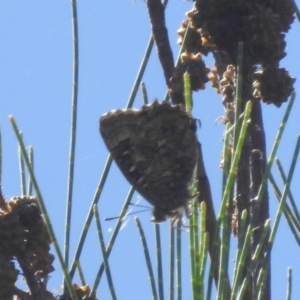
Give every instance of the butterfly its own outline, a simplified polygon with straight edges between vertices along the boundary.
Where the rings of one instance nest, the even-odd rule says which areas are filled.
[[[100,117],[100,132],[105,143],[113,158],[125,177],[141,196],[154,206],[151,221],[157,223],[162,222],[169,218],[173,221],[181,219],[183,209],[188,212],[188,204],[191,197],[189,189],[197,159],[197,141],[195,120],[189,115],[181,105],[172,105],[168,102],[160,103],[156,101],[150,104],[142,106],[141,110],[129,109],[121,109],[110,111]]]

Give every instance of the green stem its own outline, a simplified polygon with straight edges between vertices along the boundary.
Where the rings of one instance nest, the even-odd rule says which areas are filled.
[[[185,72],[184,75],[184,86],[185,100],[185,104],[186,110],[190,115],[192,108],[192,100],[191,89],[190,80],[190,76],[188,72]]]
[[[142,226],[141,225],[139,218],[135,217],[135,220],[138,227],[139,232],[143,247],[147,266],[152,290],[152,296],[154,300],[158,300],[158,297],[156,288],[155,283],[153,270],[151,261],[148,248],[147,243]]]
[[[109,155],[103,172],[95,194],[92,203],[91,207],[90,207],[86,221],[79,239],[79,241],[72,264],[70,271],[70,277],[73,278],[75,272],[76,266],[76,261],[78,261],[80,257],[83,248],[84,242],[88,232],[91,222],[93,215],[93,206],[98,203],[101,194],[110,168],[112,162],[112,158],[111,155]]]
[[[98,205],[94,205],[94,212],[97,229],[98,233],[98,237],[100,242],[101,249],[103,260],[104,267],[106,274],[107,279],[109,288],[111,293],[111,298],[114,300],[118,299],[117,298],[115,292],[109,265],[108,260],[107,252],[106,252],[103,234],[100,219],[99,212],[97,206]]]
[[[224,219],[227,204],[231,193],[237,167],[241,153],[250,119],[250,115],[252,106],[252,104],[249,100],[246,105],[244,117],[240,134],[232,162],[228,178],[223,196],[221,207],[217,223],[218,223],[217,232],[221,224],[225,225],[227,222],[226,218]],[[218,284],[218,298],[222,297],[222,293],[225,292],[225,286],[223,285],[227,283],[226,276],[228,274],[224,274],[222,268],[218,271],[220,272],[220,278]],[[221,255],[220,266],[224,266],[225,264],[226,256],[224,256],[225,252],[224,252],[222,257]],[[227,251],[224,247],[224,240],[223,243],[223,251]],[[225,235],[223,239],[227,239]],[[228,231],[223,231],[224,233]],[[215,237],[216,239],[216,234]]]
[[[289,266],[288,270],[288,274],[287,275],[288,279],[288,283],[287,290],[286,300],[291,300],[292,288],[292,270]]]
[[[288,196],[290,200],[294,213],[295,214],[297,219],[300,220],[300,216],[296,203],[292,194],[290,190],[288,192]],[[279,159],[277,158],[275,158],[275,162],[277,166],[284,184],[286,183],[286,176],[282,166]]]
[[[240,156],[247,130],[250,119],[250,115],[252,106],[252,102],[248,101],[246,106],[244,118],[243,122],[235,153],[233,158],[232,165],[230,170],[228,179],[224,193],[218,220],[219,223],[221,221],[225,213],[226,206],[234,181],[236,171]]]
[[[169,279],[170,285],[169,289],[170,291],[169,296],[169,300],[174,300],[174,291],[175,291],[174,287],[175,269],[175,232],[174,225],[173,227],[172,222],[170,222],[170,264],[169,271],[170,269],[169,275]]]
[[[289,116],[295,99],[295,93],[293,92],[291,97],[287,108],[283,119],[281,123],[272,149],[261,184],[257,195],[256,199],[254,199],[255,203],[253,214],[253,215],[249,229],[250,230],[252,231],[255,223],[256,225],[256,220],[258,216],[258,212],[260,208],[260,204],[263,198],[264,193],[267,182],[271,169],[277,150],[283,133],[285,127]]]
[[[181,255],[182,251],[181,250],[182,246],[182,242],[181,235],[182,237],[181,226],[181,222],[178,222],[177,226],[178,230],[176,230],[176,266],[177,274],[176,272],[177,284],[177,300],[181,300],[182,298],[182,274]]]
[[[300,22],[300,12],[295,1],[296,0],[292,0],[295,8],[295,13],[299,22]]]
[[[22,153],[19,145],[19,163],[20,173],[21,189],[21,193],[22,195],[26,195],[26,186],[25,181],[26,183],[25,175],[24,158],[22,157]],[[23,139],[23,135],[21,131],[19,134],[20,134],[21,139]]]
[[[229,209],[228,208],[223,219],[222,226],[222,236],[221,245],[220,260],[219,275],[218,290],[217,299],[220,300],[224,299],[224,295],[226,295],[227,282],[228,266],[228,260],[230,245],[230,234],[231,232],[228,225],[229,225],[230,217]]]
[[[42,213],[44,216],[45,222],[50,236],[55,250],[63,272],[64,274],[65,280],[71,296],[73,300],[78,300],[77,296],[71,281],[71,277],[69,276],[68,271],[63,258],[62,253],[60,249],[49,217],[46,208],[45,204],[43,199],[32,168],[28,157],[26,151],[23,141],[17,126],[13,117],[14,116],[9,116],[9,119],[12,125],[14,131],[19,143],[20,149],[31,179],[37,196],[37,200]]]
[[[158,289],[159,295],[159,299],[162,300],[164,299],[163,272],[162,262],[161,243],[160,230],[160,226],[159,224],[155,224],[154,226],[155,230],[156,248],[157,263]]]
[[[236,285],[236,279],[238,283],[239,281],[240,283],[240,278],[237,278],[238,262],[240,262],[241,255],[242,251],[242,247],[244,240],[242,240],[238,242],[238,247],[237,249],[235,263],[233,281],[233,286]],[[245,233],[245,228],[247,217],[247,210],[243,210],[240,221],[239,227],[240,237],[244,237]],[[232,292],[233,294],[233,291]]]
[[[287,179],[282,195],[275,219],[273,227],[270,235],[268,248],[267,248],[262,267],[263,270],[265,270],[267,266],[268,260],[269,257],[271,252],[277,231],[282,213],[284,209],[286,199],[290,187],[294,172],[299,153],[300,149],[300,134],[299,134],[295,148],[294,153],[291,164]],[[261,278],[258,278],[258,283],[257,285],[262,287],[264,278],[263,279],[263,275]]]
[[[249,282],[249,280],[254,271],[257,266],[258,261],[262,250],[265,244],[265,241],[268,236],[270,225],[270,220],[268,219],[265,223],[263,231],[261,237],[260,235],[260,240],[258,244],[251,260],[250,266],[247,266],[247,273],[244,279],[240,289],[240,292],[237,299],[240,300],[244,299],[244,295]],[[232,299],[234,299],[233,296]]]
[[[81,265],[79,261],[78,260],[76,264],[77,266],[78,273],[81,283],[81,285],[84,286],[86,285],[86,282],[83,272]]]
[[[264,175],[262,181],[257,197],[252,201],[256,201],[255,202],[253,217],[250,223],[247,228],[247,233],[246,231],[244,243],[242,250],[240,262],[237,261],[238,266],[236,274],[236,279],[233,285],[232,291],[232,295],[233,295],[236,295],[241,276],[244,266],[244,260],[247,255],[249,248],[250,242],[250,238],[252,235],[253,228],[256,223],[256,219],[258,215],[258,211],[260,206],[261,200],[263,197],[266,182],[270,172],[272,164],[274,160],[277,149],[280,141],[288,118],[294,102],[295,98],[295,93],[293,93],[290,100],[282,122],[280,126],[270,155]],[[232,296],[232,300],[234,297]]]
[[[239,119],[241,112],[242,92],[242,81],[243,61],[243,42],[239,42],[238,45],[238,50],[237,71],[237,78],[236,89],[235,110],[235,124],[233,138],[233,151],[234,153],[239,139],[240,127]]]
[[[127,102],[126,108],[128,108],[132,107],[132,105],[136,96],[137,93],[147,65],[149,60],[150,55],[153,48],[154,42],[153,37],[151,36],[148,43],[147,48],[146,46],[146,51],[142,60],[142,62],[138,71],[138,73],[132,88],[129,98]]]
[[[203,231],[201,226],[201,239],[199,239],[199,226],[198,221],[199,223],[198,212],[198,202],[196,197],[192,203],[192,214],[190,218],[190,260],[192,280],[193,299],[195,300],[199,299],[203,299],[203,285],[201,281],[201,259],[205,255],[204,250],[204,243],[205,226],[204,224]],[[194,178],[193,183],[193,187],[192,191],[193,195],[198,195],[199,191],[198,183],[197,179],[197,166],[195,167],[193,178]],[[205,222],[205,218],[200,220],[203,226],[203,221]]]
[[[199,275],[200,279],[199,281],[201,286],[200,287],[201,299],[204,299],[204,278],[207,258],[209,237],[207,232],[206,231],[206,204],[205,202],[201,202],[200,206],[201,218],[201,223],[200,228],[201,232],[200,251],[200,271]]]
[[[292,212],[290,208],[286,202],[285,204],[284,211],[283,211],[291,231],[299,247],[300,247],[300,239],[298,231],[299,233],[300,231],[300,221]],[[270,172],[269,179],[271,184],[273,188],[278,201],[281,199],[282,195],[271,173]],[[295,228],[296,226],[296,230]]]
[[[148,98],[146,86],[144,82],[142,82],[141,85],[142,92],[144,104],[148,104],[149,103]]]
[[[78,82],[79,70],[79,61],[78,30],[77,9],[77,5],[76,0],[71,0],[72,14],[72,21],[73,43],[73,79],[72,102],[71,129],[70,149],[69,158],[68,182],[67,187],[66,218],[65,235],[65,239],[64,258],[67,269],[69,266],[69,259],[70,237],[71,222],[72,210],[72,205],[73,187],[74,179],[75,157],[76,136],[77,124],[77,112],[78,92],[78,88],[79,80]]]
[[[34,170],[34,151],[32,146],[30,146],[29,149],[29,158],[32,170],[33,168]],[[28,190],[28,195],[32,195],[32,191],[33,187],[32,182],[30,177],[29,177],[28,181],[28,185],[27,192]]]
[[[112,234],[111,238],[106,249],[106,254],[108,258],[110,254],[115,241],[119,231],[120,231],[124,216],[125,216],[129,205],[131,200],[134,193],[134,189],[135,188],[131,187],[128,194],[121,211],[120,217],[119,217],[114,230]],[[93,294],[97,289],[101,279],[104,269],[104,264],[102,263],[98,271],[93,287],[91,291],[90,296],[94,295]]]
[[[229,131],[230,126],[230,122],[226,124],[225,135],[223,151],[223,167],[222,186],[222,194],[224,193],[228,176],[229,176],[230,165],[232,156],[229,154],[232,153],[232,149],[228,148],[231,147],[230,143],[229,143],[231,135]]]

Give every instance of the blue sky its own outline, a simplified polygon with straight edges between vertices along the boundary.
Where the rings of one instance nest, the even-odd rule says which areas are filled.
[[[0,118],[3,148],[3,165],[2,178],[3,192],[7,199],[20,193],[20,183],[17,142],[7,116],[12,114],[24,136],[25,144],[34,146],[35,158],[35,173],[60,244],[62,247],[67,186],[72,84],[72,37],[70,1],[41,1],[1,0],[0,5]],[[104,1],[86,0],[78,1],[79,49],[80,64],[77,139],[75,166],[73,218],[71,240],[71,258],[74,253],[82,227],[99,181],[108,153],[98,131],[99,117],[108,110],[125,107],[138,69],[150,36],[150,27],[145,2],[140,0],[134,1]],[[141,245],[132,215],[119,235],[110,259],[113,277],[119,299],[150,299],[150,288]],[[201,120],[202,126],[197,135],[202,144],[207,171],[210,179],[216,209],[218,213],[221,192],[220,185],[222,173],[219,167],[224,126],[214,121],[224,113],[220,98],[207,83],[206,90],[195,94],[193,115]],[[294,284],[293,289],[293,299],[300,299],[300,288],[295,284],[300,276],[300,252],[283,218],[272,254],[273,269],[272,273],[273,299],[283,299],[286,291],[286,270],[288,266],[293,267]],[[114,164],[99,203],[101,218],[117,216],[130,187]],[[299,115],[300,105],[297,97],[277,157],[278,155],[287,173],[300,126]],[[287,37],[287,57],[281,62],[281,66],[287,68],[292,76],[298,78],[294,88],[299,95],[300,83],[299,35],[300,25],[296,19]],[[82,258],[87,283],[91,286],[101,261],[101,253],[93,223]],[[143,80],[147,85],[149,99],[162,99],[166,91],[163,75],[155,51],[153,51]],[[166,17],[171,44],[175,57],[178,51],[176,30],[194,3],[177,0],[169,2]],[[283,104],[280,109],[271,105],[262,105],[269,152],[287,104]],[[154,258],[154,246],[153,225],[149,222],[150,212],[139,214]],[[186,275],[183,283],[184,299],[190,299],[189,262],[187,253],[183,260]],[[55,270],[49,282],[49,288],[60,291],[62,276],[56,259]],[[295,198],[300,199],[299,181],[300,173],[299,163],[291,186]],[[162,225],[163,251],[168,256],[168,222]],[[110,299],[105,276],[97,293],[101,299]],[[273,221],[277,207],[277,201],[270,188],[270,214]],[[114,225],[114,221],[102,223],[106,243]],[[140,91],[133,106],[139,108],[143,103]],[[213,62],[211,57],[206,57],[206,64],[212,68]],[[185,246],[189,235],[183,234]],[[273,167],[273,173],[277,176],[277,170]],[[133,200],[140,199],[136,193]],[[147,205],[145,200],[140,202]],[[229,258],[234,259],[234,254]]]

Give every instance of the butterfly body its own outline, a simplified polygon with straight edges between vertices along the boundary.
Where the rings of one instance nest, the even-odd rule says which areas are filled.
[[[181,105],[172,105],[166,102],[161,103],[155,102],[143,106],[140,110],[128,109],[111,111],[101,117],[100,122],[100,131],[106,145],[116,163],[126,178],[143,197],[154,206],[152,221],[159,223],[169,218],[181,218],[182,210],[187,208],[188,201],[190,197],[189,186],[197,160],[197,138],[195,132],[195,121],[185,111]]]

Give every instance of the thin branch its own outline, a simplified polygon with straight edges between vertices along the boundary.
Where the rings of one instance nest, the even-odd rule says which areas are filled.
[[[147,4],[150,20],[152,25],[152,29],[153,37],[157,47],[158,55],[164,74],[166,84],[169,90],[171,90],[171,82],[170,80],[172,76],[174,68],[174,62],[173,53],[170,44],[168,35],[168,31],[165,24],[165,5],[159,0],[147,0]],[[170,94],[171,99],[174,104],[184,103],[184,99],[183,95],[179,93],[174,92]]]

